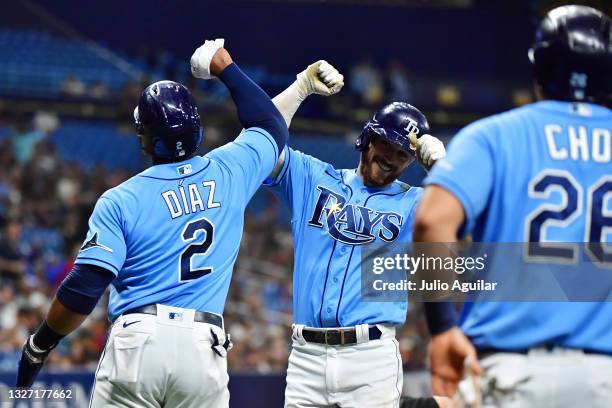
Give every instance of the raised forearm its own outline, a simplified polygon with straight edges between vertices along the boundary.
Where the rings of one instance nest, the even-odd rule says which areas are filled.
[[[285,145],[288,138],[288,131],[287,126],[282,116],[269,97],[262,89],[240,70],[237,64],[233,63],[223,70],[219,77],[227,87],[235,103],[239,119],[241,123],[245,128],[254,127],[259,127],[265,129],[276,141],[280,152]]]
[[[296,80],[291,85],[272,100],[282,115],[288,128],[293,117],[303,101],[311,94],[315,94],[329,96],[339,92],[344,85],[344,76],[333,66],[322,59],[311,64],[304,70],[296,75]]]
[[[287,127],[289,127],[293,117],[304,100],[306,99],[307,95],[301,90],[296,80],[288,88],[272,99],[272,101],[279,111],[285,121]]]

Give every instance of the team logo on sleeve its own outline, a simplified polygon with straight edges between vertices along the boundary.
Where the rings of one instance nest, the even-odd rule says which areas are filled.
[[[81,252],[94,248],[99,248],[108,252],[113,253],[112,249],[98,242],[98,232],[95,232],[92,236],[91,238],[87,239],[86,240],[83,244],[80,249]]]
[[[370,243],[379,238],[385,242],[393,242],[399,235],[402,223],[402,216],[394,212],[382,212],[366,207],[347,203],[346,197],[322,186],[317,186],[319,196],[311,218],[307,225],[323,229],[326,224],[329,233],[334,239],[347,244],[358,245]]]

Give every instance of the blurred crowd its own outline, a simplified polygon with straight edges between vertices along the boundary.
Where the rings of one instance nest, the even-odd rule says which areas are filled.
[[[187,86],[200,106],[219,107],[228,112],[233,112],[230,95],[220,81],[204,81],[193,78],[185,58],[179,58],[165,51],[151,51],[143,50],[140,55],[133,56],[133,60],[141,71],[140,79],[127,81],[117,93],[113,93],[107,84],[100,80],[88,83],[74,74],[70,74],[62,81],[60,89],[61,97],[67,100],[85,101],[104,104],[114,104],[118,108],[117,120],[131,120],[130,116],[141,92],[149,83],[159,80],[174,80]],[[393,101],[405,101],[416,103],[412,77],[408,69],[398,60],[391,60],[376,64],[372,59],[366,58],[348,67],[336,66],[345,75],[347,87],[335,98],[313,98],[307,109],[306,116],[330,120],[342,120],[348,122],[363,122],[362,111],[367,111],[366,117],[386,103]],[[248,66],[242,66],[252,79],[265,89],[272,96],[279,93],[293,82],[297,73],[278,73],[265,66]],[[303,108],[301,114],[305,113]]]
[[[50,139],[58,118],[43,115],[32,121],[15,121],[0,117],[0,370],[15,370],[25,338],[40,325],[55,290],[70,270],[87,231],[87,223],[96,200],[103,192],[127,179],[131,174],[123,170],[108,171],[101,167],[94,167],[88,172],[76,163],[60,159]],[[226,329],[232,334],[234,347],[228,355],[229,371],[266,373],[284,371],[290,350],[292,314],[292,274],[293,254],[291,234],[283,211],[271,192],[260,191],[267,203],[263,210],[247,212],[244,235],[225,310]],[[59,368],[94,368],[104,347],[109,326],[106,315],[107,294],[82,326],[60,344],[48,360],[49,366]],[[427,331],[419,308],[415,305],[409,314],[408,322],[399,333],[401,349],[406,369],[423,369]]]
[[[88,98],[94,100],[104,101],[111,98],[111,92],[108,86],[101,80],[96,81],[89,86],[76,75],[70,75],[62,81],[60,88],[61,96],[68,98]]]
[[[55,152],[48,133],[38,122],[35,128],[29,127],[28,122],[4,123],[0,122],[2,133],[0,139],[0,362],[0,369],[15,369],[21,348],[28,334],[38,327],[56,288],[71,269],[74,258],[87,231],[87,221],[98,196],[107,189],[118,184],[130,176],[124,171],[107,172],[104,168],[98,167],[87,173],[77,164],[61,160]],[[108,325],[105,314],[105,300],[102,300],[86,324],[66,342],[62,343],[50,358],[50,364],[65,367],[91,364],[97,359],[104,344]],[[35,122],[54,120],[42,117]]]

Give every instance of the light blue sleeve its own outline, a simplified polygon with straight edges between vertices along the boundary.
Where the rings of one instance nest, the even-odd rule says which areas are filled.
[[[322,163],[313,157],[296,150],[294,150],[287,146],[285,149],[285,160],[282,168],[278,175],[273,179],[267,179],[264,184],[270,187],[277,195],[290,209],[292,213],[292,219],[298,218],[303,211],[307,196],[307,192],[312,190],[312,183],[313,177],[312,172],[313,164]]]
[[[490,134],[485,134],[486,128],[478,125],[471,125],[459,132],[452,140],[447,150],[447,156],[435,165],[423,183],[429,185],[435,184],[444,188],[453,194],[462,204],[466,217],[463,229],[464,234],[472,231],[476,220],[486,207],[492,190],[495,170],[494,151],[489,138]]]
[[[76,264],[90,264],[102,267],[117,275],[122,268],[126,257],[126,245],[123,227],[124,223],[121,211],[118,205],[111,199],[103,195],[97,202],[89,221],[89,228],[87,236],[75,261]]]
[[[233,181],[237,187],[244,189],[245,205],[272,171],[276,163],[278,156],[278,148],[275,141],[269,133],[263,129],[259,128],[248,128],[241,133],[234,141],[226,144],[208,153],[207,157],[224,165],[225,167],[235,179]]]

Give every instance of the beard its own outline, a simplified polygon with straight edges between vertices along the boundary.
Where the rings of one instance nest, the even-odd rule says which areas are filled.
[[[366,152],[362,152],[361,162],[361,170],[364,180],[364,184],[376,187],[383,187],[391,183],[399,177],[405,168],[400,168],[387,162],[381,157],[375,154]]]

